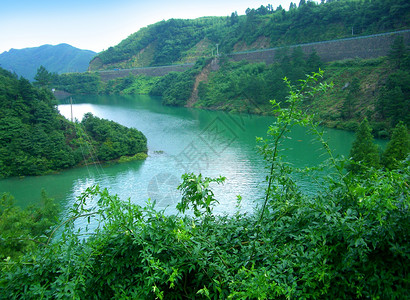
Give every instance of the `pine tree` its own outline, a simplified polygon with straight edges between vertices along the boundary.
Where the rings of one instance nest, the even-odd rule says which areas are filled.
[[[406,159],[410,152],[410,137],[406,125],[401,121],[395,128],[392,134],[391,139],[387,145],[386,149],[382,156],[382,164],[388,169],[396,169],[400,161]]]
[[[52,74],[48,72],[46,68],[44,66],[40,66],[37,70],[37,73],[34,78],[35,80],[34,84],[41,87],[47,87],[50,82],[52,75]]]
[[[407,54],[407,51],[406,46],[404,42],[403,36],[398,36],[394,41],[392,45],[391,44],[391,49],[388,55],[389,59],[392,61],[396,68],[401,69],[403,63]]]
[[[356,133],[356,138],[352,146],[350,153],[350,157],[351,163],[347,167],[348,170],[356,173],[360,173],[364,172],[367,168],[371,167],[378,168],[380,165],[380,157],[378,147],[374,142],[373,136],[371,132],[372,130],[366,118],[361,123]]]

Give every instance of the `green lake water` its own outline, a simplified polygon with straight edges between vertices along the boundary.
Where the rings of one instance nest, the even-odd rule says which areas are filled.
[[[39,202],[42,189],[45,189],[49,197],[55,198],[60,204],[64,212],[69,210],[75,200],[86,188],[95,184],[109,188],[110,192],[125,200],[130,198],[133,203],[144,204],[148,199],[155,200],[158,208],[167,208],[172,212],[180,196],[176,189],[184,172],[201,173],[205,176],[215,177],[221,175],[227,177],[225,185],[214,187],[215,194],[220,203],[214,210],[219,213],[232,212],[235,208],[237,195],[243,196],[242,209],[251,210],[263,197],[267,171],[262,157],[257,151],[256,136],[265,137],[267,129],[273,118],[253,115],[237,115],[224,112],[162,106],[160,99],[147,96],[83,96],[73,98],[73,117],[80,120],[85,113],[90,112],[99,117],[112,120],[129,127],[134,127],[143,132],[148,140],[149,156],[146,160],[119,164],[104,165],[97,161],[94,165],[63,171],[57,174],[35,177],[13,178],[0,180],[0,192],[9,192],[14,196],[17,204],[23,206]],[[284,151],[289,162],[298,167],[315,166],[327,159],[320,144],[312,141],[314,137],[306,133],[304,128],[296,128],[292,134],[292,139],[287,141]],[[354,137],[353,133],[337,130],[326,129],[325,137],[337,155],[348,155]],[[299,176],[297,180],[305,192],[314,191],[315,185],[311,179]],[[71,109],[68,100],[63,100],[58,108],[66,118],[71,119]]]

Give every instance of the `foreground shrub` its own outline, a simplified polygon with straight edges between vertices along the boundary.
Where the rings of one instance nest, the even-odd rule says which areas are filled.
[[[299,103],[314,94],[317,88],[326,89],[326,84],[313,89],[310,84],[320,79],[320,73],[309,76],[298,90],[288,83],[291,92],[285,109],[273,102],[277,119],[269,129],[269,138],[262,142],[261,150],[268,164],[266,199],[254,213],[237,211],[228,216],[215,216],[211,210],[217,200],[212,192],[212,183],[223,184],[224,177],[214,179],[185,173],[180,189],[183,197],[178,207],[180,214],[169,215],[155,209],[154,204],[148,203],[143,207],[121,200],[96,186],[89,188],[79,197],[65,226],[61,237],[47,247],[24,257],[21,263],[7,262],[2,264],[0,279],[0,295],[5,298],[22,298],[129,299],[180,299],[184,298],[231,299],[305,299],[346,299],[363,298],[402,299],[408,297],[409,285],[410,246],[409,233],[410,223],[408,182],[410,173],[408,164],[394,171],[371,170],[365,177],[343,172],[345,161],[335,158],[312,119],[299,110]],[[294,170],[280,158],[281,142],[294,125],[307,125],[318,137],[329,155],[330,177],[322,180],[317,193],[304,194],[293,179]],[[191,208],[194,214],[181,214]],[[310,174],[311,170],[305,170],[303,174]]]

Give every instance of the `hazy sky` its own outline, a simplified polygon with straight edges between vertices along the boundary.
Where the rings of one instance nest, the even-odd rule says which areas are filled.
[[[205,16],[227,16],[236,11],[242,16],[247,8],[257,8],[263,5],[271,4],[275,9],[280,5],[288,11],[291,0],[176,0],[172,1],[158,0],[22,0],[0,0],[0,54],[13,48],[18,49],[29,47],[35,47],[45,44],[56,45],[62,43],[67,43],[77,48],[91,50],[98,52],[115,45],[142,27],[164,20],[172,18],[183,18],[190,19]],[[299,0],[293,1],[298,4]]]

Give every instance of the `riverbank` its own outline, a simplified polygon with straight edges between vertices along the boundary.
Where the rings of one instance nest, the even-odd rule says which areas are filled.
[[[164,106],[183,106],[211,110],[220,110],[236,113],[248,113],[260,115],[272,115],[271,100],[284,103],[289,90],[283,80],[285,76],[295,85],[304,75],[316,71],[320,68],[325,71],[323,81],[333,82],[333,88],[325,94],[317,96],[313,99],[306,99],[304,107],[325,127],[355,131],[365,116],[369,121],[377,138],[388,138],[394,127],[401,120],[409,126],[410,120],[407,102],[410,96],[410,74],[406,64],[408,52],[403,52],[398,60],[403,62],[399,69],[391,56],[372,59],[353,59],[324,63],[314,53],[306,57],[300,49],[295,48],[292,53],[284,53],[280,62],[269,65],[263,63],[233,62],[225,57],[198,61],[195,67],[184,72],[170,74],[162,77],[134,76],[112,80],[106,83],[101,82],[98,76],[86,76],[91,80],[79,90],[72,90],[76,85],[67,86],[68,91],[89,94],[129,95],[146,94],[162,97]]]

